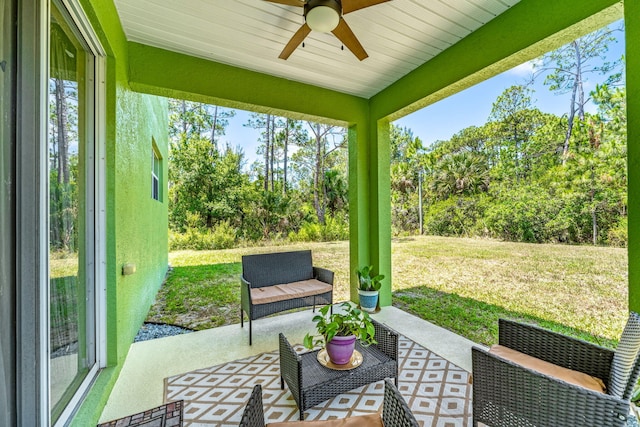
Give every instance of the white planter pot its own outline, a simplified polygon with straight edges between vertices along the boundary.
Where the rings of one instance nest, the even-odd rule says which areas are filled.
[[[362,310],[372,313],[375,312],[378,303],[379,291],[368,291],[358,290],[360,306]]]

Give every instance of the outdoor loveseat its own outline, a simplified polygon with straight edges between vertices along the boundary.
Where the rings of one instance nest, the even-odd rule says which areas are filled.
[[[315,305],[328,305],[333,303],[333,285],[334,273],[326,269],[313,266],[311,250],[301,251],[247,255],[242,257],[241,296],[241,328],[244,323],[244,312],[249,317],[249,343],[252,344],[252,321],[272,314],[292,309],[311,306],[315,309]]]
[[[401,395],[393,384],[390,379],[385,379],[385,387],[382,411],[382,418],[379,413],[353,417],[344,419],[321,421],[297,421],[277,423],[270,423],[269,427],[275,427],[298,426],[308,424],[318,427],[339,427],[356,426],[360,427],[364,426],[381,427],[418,427],[418,423]],[[239,427],[265,427],[261,385],[255,385],[243,414]]]

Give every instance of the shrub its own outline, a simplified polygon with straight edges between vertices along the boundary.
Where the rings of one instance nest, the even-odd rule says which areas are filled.
[[[349,240],[349,227],[348,222],[337,216],[327,216],[325,220],[325,226],[321,227],[322,241],[334,241]]]
[[[291,242],[329,241],[349,240],[349,226],[347,221],[337,216],[335,217],[327,215],[325,219],[325,225],[321,225],[315,222],[307,222],[302,225],[299,231],[293,231],[289,233],[288,237]]]
[[[609,229],[607,236],[607,240],[610,245],[614,246],[623,247],[627,247],[628,237],[628,217],[622,217],[615,226]]]
[[[553,196],[547,191],[538,187],[523,187],[518,189],[503,192],[493,205],[487,209],[485,220],[491,236],[511,241],[516,241],[536,243],[566,241],[571,239],[574,233],[574,225],[570,215],[567,215],[566,204],[561,198]]]
[[[484,234],[483,232],[484,226],[482,220],[485,208],[485,196],[471,196],[467,197],[462,196],[458,197],[452,197],[442,201],[437,201],[428,208],[424,218],[424,229],[427,234],[446,236],[471,236]]]
[[[237,237],[236,229],[230,225],[229,221],[223,221],[214,227],[213,230],[194,228],[196,227],[187,227],[185,233],[181,233],[169,230],[169,250],[208,250],[232,248],[236,245]]]
[[[210,235],[211,242],[215,248],[212,249],[225,249],[234,247],[236,245],[237,237],[236,229],[230,225],[230,221],[226,220],[221,222],[216,226],[214,228]]]
[[[301,242],[320,241],[320,239],[322,232],[320,224],[316,223],[304,223],[298,232],[293,231],[289,233],[289,239],[293,242]]]

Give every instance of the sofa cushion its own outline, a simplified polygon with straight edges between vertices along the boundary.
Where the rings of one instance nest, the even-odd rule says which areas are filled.
[[[267,427],[297,427],[295,426],[303,427],[384,427],[381,417],[379,413],[371,414],[350,417],[342,419],[309,421],[299,421],[279,422],[267,424]]]
[[[291,283],[255,288],[251,288],[251,300],[252,304],[257,305],[310,296],[317,295],[332,291],[333,287],[329,284],[320,281],[316,279],[310,279]]]
[[[510,361],[524,367],[538,372],[548,376],[553,377],[568,383],[599,392],[604,393],[606,389],[604,382],[600,379],[581,372],[562,367],[501,345],[494,345],[490,348],[489,353]]]

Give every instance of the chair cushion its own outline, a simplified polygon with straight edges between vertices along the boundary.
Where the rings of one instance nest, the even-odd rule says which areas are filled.
[[[295,426],[303,427],[384,427],[381,417],[379,413],[371,414],[350,417],[342,419],[309,421],[299,421],[279,422],[267,424],[267,427],[297,427]]]
[[[595,391],[605,393],[606,389],[604,382],[600,379],[587,374],[556,365],[528,355],[501,345],[494,345],[490,348],[489,353],[510,361],[524,367],[538,372],[548,376],[556,378],[565,382]]]
[[[636,312],[631,312],[615,352],[611,368],[611,373],[609,381],[609,394],[616,397],[629,399],[633,386],[630,381],[636,379],[632,378],[634,368],[640,352],[640,317]]]
[[[307,280],[284,284],[255,288],[251,288],[251,300],[252,304],[257,305],[310,296],[317,295],[332,291],[333,287],[329,284],[320,281],[316,279]]]

